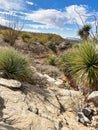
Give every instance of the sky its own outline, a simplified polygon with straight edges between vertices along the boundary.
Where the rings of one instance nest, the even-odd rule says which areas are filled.
[[[15,16],[18,21],[19,27],[21,27],[23,23],[24,25],[24,26],[23,30],[33,32],[49,33],[58,34],[63,37],[65,38],[68,37],[78,37],[77,33],[80,28],[84,25],[84,23],[93,25],[92,26],[92,30],[95,31],[95,26],[98,16],[98,0],[0,0],[0,24],[8,26],[9,18],[10,14],[11,15]],[[95,20],[96,17],[96,22]]]

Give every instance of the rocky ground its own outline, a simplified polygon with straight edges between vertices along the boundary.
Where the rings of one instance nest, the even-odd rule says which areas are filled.
[[[36,85],[32,85],[27,83],[20,83],[19,81],[11,80],[0,78],[0,130],[52,130],[97,130],[98,128],[98,107],[97,109],[98,103],[98,93],[97,91],[92,93],[87,97],[88,103],[84,101],[84,97],[80,91],[70,90],[68,90],[68,89],[62,80],[58,77],[54,79],[54,78],[46,74],[43,74],[39,72],[33,67],[37,76],[39,81]],[[40,84],[42,84],[43,83],[42,87]]]
[[[98,130],[98,91],[95,91],[86,97],[85,97],[81,91],[75,91],[74,89],[70,89],[70,87],[69,83],[62,73],[55,67],[47,65],[44,65],[43,59],[44,57],[46,58],[48,54],[53,54],[53,53],[49,48],[45,47],[45,49],[43,45],[37,43],[33,44],[33,47],[28,48],[27,44],[23,42],[19,41],[18,40],[14,47],[18,50],[26,54],[28,54],[31,59],[35,64],[31,67],[33,72],[33,75],[34,85],[29,84],[27,83],[23,83],[18,81],[5,79],[0,76],[0,126],[0,130]],[[0,46],[9,46],[9,44],[8,43],[4,43],[4,42],[1,37],[0,40]]]

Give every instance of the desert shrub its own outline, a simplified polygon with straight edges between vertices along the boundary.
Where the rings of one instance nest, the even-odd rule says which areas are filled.
[[[7,30],[2,30],[3,38],[5,42],[8,42],[12,47],[15,43],[15,41],[18,37],[19,33],[20,32],[12,29],[5,29]]]
[[[10,13],[10,10],[8,14],[3,13],[5,14],[2,14],[3,18],[6,19],[7,22],[4,22],[5,26],[1,26],[1,30],[0,30],[4,37],[4,40],[10,44],[10,46],[14,46],[15,42],[19,35],[22,29],[23,29],[24,23],[23,24],[21,20],[21,23],[19,19],[21,19],[13,13],[15,12],[11,11]]]
[[[24,42],[27,42],[28,40],[29,38],[30,40],[32,36],[28,33],[26,31],[25,33],[21,33],[21,36]]]
[[[39,73],[33,73],[32,78],[32,84],[37,86],[38,87],[42,88],[47,86],[48,84],[47,79],[44,77],[37,74]]]
[[[61,65],[63,66],[64,70],[68,70],[66,72],[72,76],[72,77],[77,79],[77,80],[82,82],[83,84],[88,83],[91,88],[96,89],[98,86],[97,87],[98,81],[98,50],[94,44],[90,42],[86,42],[82,43],[78,48],[71,49],[70,51],[66,52],[66,57],[63,56],[61,60]]]
[[[52,51],[56,53],[57,51],[57,49],[55,45],[56,44],[50,43],[49,42],[48,46]]]
[[[43,65],[39,64],[35,66],[37,67],[36,68],[40,73],[49,75],[51,77],[56,79],[57,78],[61,76],[62,74],[57,67],[49,65]]]
[[[63,42],[63,44],[61,44],[60,43],[59,48],[61,51],[66,50],[67,50],[67,49],[72,47],[72,43],[69,42],[71,41],[65,41],[67,42]]]
[[[60,70],[64,72],[64,73],[68,78],[72,77],[70,71],[69,72],[70,65],[68,61],[71,55],[72,51],[72,49],[70,49],[66,51],[59,55],[59,57],[57,59],[57,63]]]
[[[56,56],[54,55],[50,55],[49,57],[48,55],[47,62],[49,64],[55,66],[56,64]]]
[[[11,48],[0,48],[0,70],[3,74],[4,77],[10,79],[15,79],[21,81],[28,81],[31,75],[31,70],[30,72],[29,64],[27,60],[23,55]]]
[[[75,45],[74,43],[72,47],[74,48],[78,48],[80,44],[79,43],[75,43]]]

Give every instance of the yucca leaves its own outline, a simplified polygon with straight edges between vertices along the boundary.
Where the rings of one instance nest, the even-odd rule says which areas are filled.
[[[84,82],[88,82],[91,86],[95,87],[98,85],[94,83],[98,83],[98,50],[94,44],[89,42],[85,42],[81,44],[80,44],[78,48],[73,48],[66,52],[65,59],[62,59],[63,63],[63,67],[65,67],[66,73],[70,73],[68,74],[72,75],[72,77],[76,78],[77,81],[78,79]],[[94,84],[95,86],[92,85]]]
[[[4,48],[2,49],[1,47],[0,52],[0,71],[3,72],[4,77],[12,79],[16,79],[20,81],[24,81],[28,79],[26,78],[29,78],[31,73],[30,70],[29,65],[27,59],[18,52],[11,48]]]

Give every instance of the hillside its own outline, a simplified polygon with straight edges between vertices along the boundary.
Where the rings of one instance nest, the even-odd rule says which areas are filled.
[[[13,41],[15,42],[14,46],[19,50],[22,50],[28,53],[29,52],[34,55],[38,57],[47,57],[47,56],[52,54],[56,55],[65,50],[71,47],[72,47],[72,43],[70,41],[66,40],[60,36],[56,34],[50,34],[42,33],[38,33],[22,31],[19,32],[15,30],[1,26],[1,34],[0,38],[1,40],[1,44],[0,44],[1,46],[8,45],[9,47],[11,40],[13,45]],[[16,37],[15,39],[13,38]]]

